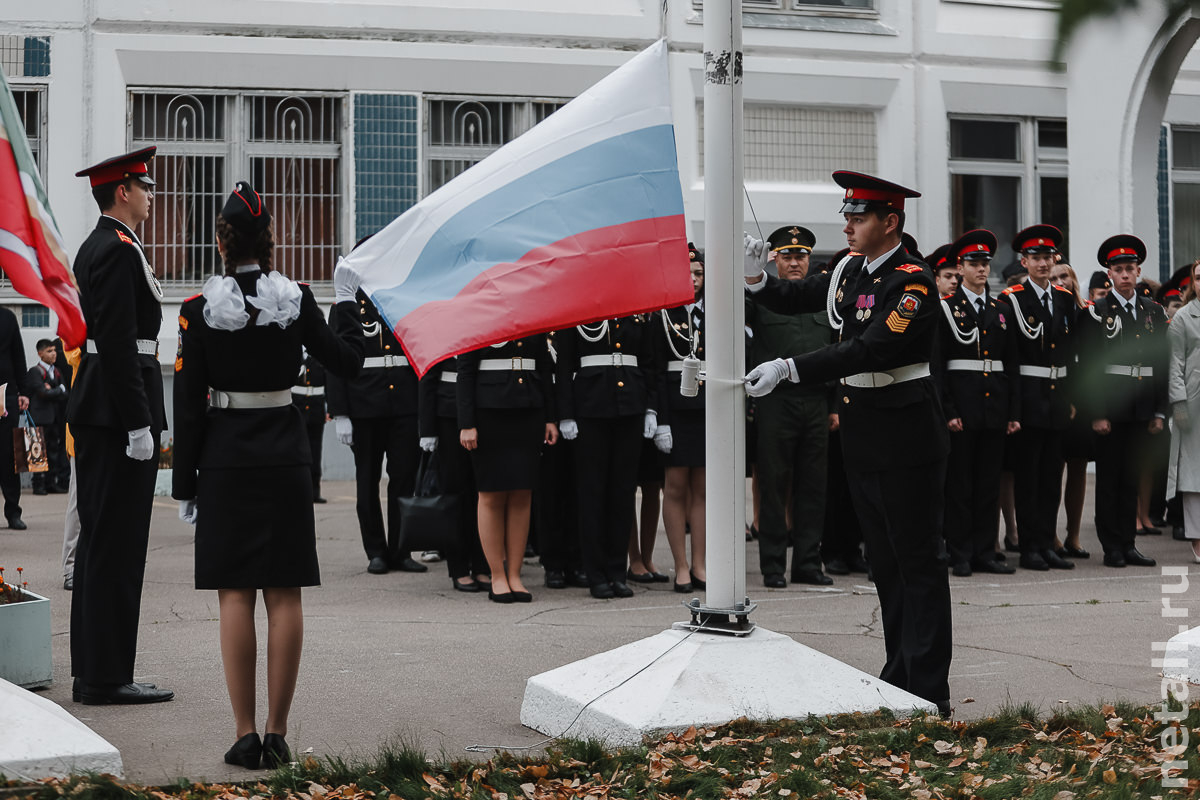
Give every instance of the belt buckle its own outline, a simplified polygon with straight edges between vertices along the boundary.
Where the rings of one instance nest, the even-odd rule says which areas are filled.
[[[511,366],[512,371],[522,371],[523,367],[522,363],[523,359],[518,356],[514,356],[510,358]]]
[[[617,367],[624,367],[623,353],[612,353],[612,366]]]
[[[1130,365],[1130,376],[1134,378],[1140,379],[1142,366],[1141,364]]]
[[[983,359],[983,371],[989,373],[993,371],[993,361],[990,359]]]
[[[391,354],[384,355],[385,362],[385,366],[389,368],[399,366],[395,356]]]

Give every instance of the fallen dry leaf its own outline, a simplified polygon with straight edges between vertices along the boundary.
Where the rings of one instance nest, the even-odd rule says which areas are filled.
[[[960,702],[965,704],[968,703],[972,703],[976,702],[974,697],[968,697],[967,698],[963,698]]]
[[[972,752],[972,758],[977,760],[981,758],[987,746],[987,739],[983,737],[977,737],[975,745]]]
[[[1104,782],[1108,784],[1115,784],[1117,780],[1116,771],[1112,768],[1103,771],[1102,776]]]
[[[956,758],[949,762],[948,768],[955,768],[962,765],[967,760],[965,756],[961,756]]]

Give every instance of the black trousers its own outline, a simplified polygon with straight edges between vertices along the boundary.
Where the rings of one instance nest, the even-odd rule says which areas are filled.
[[[357,498],[356,507],[364,549],[368,559],[382,557],[394,566],[408,555],[403,549],[398,497],[412,495],[420,455],[417,419],[415,415],[373,418],[352,418]],[[388,510],[386,536],[379,492],[385,455],[388,478],[387,491]]]
[[[848,479],[861,524],[880,604],[887,657],[880,678],[931,702],[940,704],[949,700],[948,677],[952,654],[951,600],[946,568],[936,562],[936,540],[942,535],[938,525],[942,515],[945,460],[897,470],[849,473]]]
[[[127,431],[82,425],[73,427],[76,457],[78,508],[80,527],[74,567],[74,589],[72,593],[70,636],[72,675],[84,682],[95,684],[125,684],[133,681],[141,598],[155,483],[158,469],[157,458],[139,462],[126,456]],[[159,431],[150,431],[157,440]]]
[[[578,420],[579,434],[574,443],[582,566],[591,585],[626,581],[628,544],[633,523],[635,494],[644,418],[640,415],[612,418],[582,418]]]
[[[312,456],[311,471],[313,493],[315,498],[320,496],[320,485],[322,474],[323,437],[325,423],[323,419],[317,423],[306,423],[306,431]]]
[[[539,480],[533,495],[532,529],[536,540],[535,544],[542,566],[547,570],[569,571],[581,569],[582,558],[578,522],[577,500],[578,492],[575,477],[574,451],[577,443],[561,439],[555,445],[544,449],[539,467]]]
[[[1050,429],[1024,428],[1009,438],[1014,447],[1014,481],[1015,509],[1020,549],[1023,554],[1052,549],[1062,491],[1062,477],[1065,463],[1062,446],[1062,431]]]
[[[822,561],[827,562],[834,559],[851,560],[854,555],[861,555],[862,533],[849,485],[842,450],[840,432],[834,431],[829,434],[826,504],[823,535],[820,548]]]
[[[17,413],[11,413],[6,417],[0,419],[0,490],[4,498],[4,515],[6,519],[10,520],[21,515],[20,499],[21,487],[19,474],[15,470],[13,439],[13,432],[16,428]]]
[[[950,433],[951,449],[947,464],[944,536],[952,561],[972,563],[992,558],[999,531],[999,484],[1003,463],[1005,431],[1001,429],[988,430],[967,429]]]
[[[460,430],[456,418],[438,416],[437,421],[438,447],[437,452],[438,479],[442,493],[459,495],[459,526],[452,546],[444,553],[450,578],[454,579],[480,574],[491,574],[483,552],[477,524],[478,503],[474,477],[469,452],[460,444],[459,437]]]
[[[1163,434],[1154,437],[1147,431],[1148,421],[1112,422],[1110,434],[1096,436],[1095,523],[1098,537],[1105,553],[1123,553],[1134,546],[1137,527],[1137,504],[1138,486],[1146,461],[1145,457],[1155,438],[1162,438]]]

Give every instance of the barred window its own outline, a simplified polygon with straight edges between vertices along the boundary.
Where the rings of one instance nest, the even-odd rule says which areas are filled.
[[[431,193],[502,146],[527,131],[564,105],[566,101],[550,99],[523,100],[455,97],[433,97],[428,100],[426,119],[426,154],[427,168],[426,193]]]
[[[50,76],[50,36],[0,35],[0,64],[8,78],[45,78]]]
[[[130,98],[130,126],[132,147],[156,145],[159,150],[151,171],[157,183],[154,208],[142,234],[151,261],[167,286],[194,286],[222,269],[214,238],[215,220],[226,197],[238,180],[247,180],[260,193],[273,218],[275,240],[274,267],[287,277],[307,281],[329,280],[341,246],[344,182],[342,166],[345,97],[341,95],[312,93],[296,94],[260,93],[227,94],[199,91],[170,93],[133,91]]]
[[[847,15],[859,16],[866,14],[874,16],[876,11],[876,0],[742,0],[742,8],[744,12],[807,14],[815,14],[832,16]],[[699,9],[703,8],[703,0],[693,0],[693,7]]]
[[[21,305],[21,327],[25,329],[32,328],[48,328],[50,325],[50,314],[49,309],[45,306],[37,304],[31,305]]]
[[[877,162],[877,126],[874,112],[866,110],[816,108],[769,104],[745,103],[744,108],[744,177],[749,181],[796,182],[829,182],[832,171],[843,169],[874,173]],[[698,152],[698,163],[703,176],[703,103],[697,105],[700,118]]]
[[[11,89],[30,149],[44,181],[46,168],[44,156],[46,137],[45,86],[27,86],[13,85]]]

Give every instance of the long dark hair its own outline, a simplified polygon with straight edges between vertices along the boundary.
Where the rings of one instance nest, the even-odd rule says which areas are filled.
[[[224,249],[225,274],[232,275],[236,266],[255,260],[265,273],[272,269],[274,241],[272,225],[255,235],[248,235],[235,228],[222,216],[218,214],[216,221],[216,237]]]

